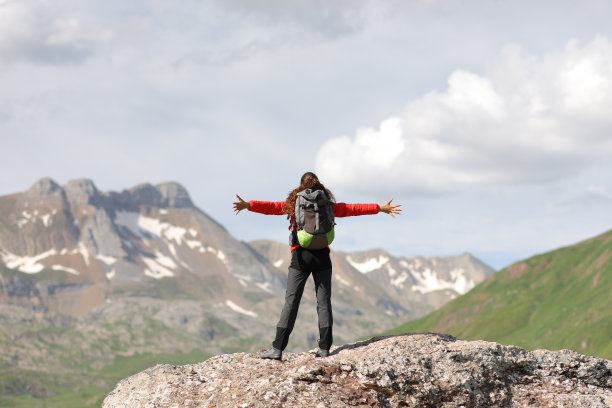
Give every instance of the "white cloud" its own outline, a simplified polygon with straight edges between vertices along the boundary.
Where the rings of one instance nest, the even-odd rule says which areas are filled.
[[[91,49],[95,44],[106,41],[111,38],[111,33],[107,30],[90,29],[65,1],[49,2],[37,0],[0,1],[0,64],[5,65],[14,61],[27,61],[37,63],[59,64],[79,62],[90,56]]]
[[[565,193],[557,200],[547,206],[547,211],[555,213],[567,213],[573,211],[580,211],[585,212],[585,208],[588,211],[596,207],[600,207],[608,211],[612,206],[612,193],[609,192],[605,186],[597,185],[592,185],[577,191],[569,191]]]
[[[247,0],[223,0],[210,3],[208,14],[218,16],[215,20],[206,15],[207,21],[204,28],[197,28],[196,31],[204,31],[204,41],[199,42],[173,63],[178,67],[193,64],[197,65],[220,66],[239,63],[257,56],[273,54],[283,50],[300,48],[315,44],[328,42],[357,34],[386,10],[385,6],[371,0],[344,0],[333,2],[322,0],[299,1],[265,0],[255,2]],[[190,22],[197,27],[201,22]],[[214,37],[214,42],[205,40]]]
[[[233,12],[255,17],[267,25],[283,25],[287,28],[292,25],[300,26],[301,31],[310,33],[310,35],[332,38],[352,33],[362,28],[368,14],[372,14],[378,9],[385,6],[373,0],[339,0],[332,2],[324,0],[299,0],[295,1],[275,0],[262,0],[255,2],[248,0],[222,0],[217,3],[222,7],[228,8]]]
[[[507,46],[484,75],[457,69],[449,76],[447,89],[440,91],[433,91],[412,102],[399,114],[383,121],[378,129],[359,129],[353,138],[341,137],[328,140],[317,153],[316,170],[325,181],[341,187],[356,189],[405,189],[414,193],[433,193],[456,190],[471,186],[504,183],[536,183],[557,180],[605,159],[612,153],[612,65],[612,43],[605,37],[600,36],[583,46],[571,40],[563,51],[546,55],[540,58],[524,55],[517,46]]]

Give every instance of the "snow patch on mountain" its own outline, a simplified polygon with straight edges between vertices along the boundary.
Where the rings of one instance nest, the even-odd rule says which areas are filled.
[[[402,259],[399,262],[400,266],[407,269],[420,269],[422,265],[422,263],[420,259],[416,258],[416,259],[411,260],[411,263],[408,263],[406,260]]]
[[[169,268],[176,269],[177,265],[176,264],[172,258],[166,256],[159,252],[156,252],[156,261],[160,264],[164,266]]]
[[[170,251],[175,258],[179,258],[173,245],[173,243],[180,245],[184,243],[192,250],[196,250],[201,253],[212,253],[222,262],[226,265],[229,263],[225,253],[219,249],[204,244],[200,241],[188,238],[188,236],[195,238],[198,234],[194,228],[185,228],[173,225],[155,218],[147,217],[137,212],[125,211],[116,211],[115,223],[120,226],[127,228],[130,232],[146,241],[147,236],[152,236],[163,239],[167,242]],[[164,259],[157,254],[157,263],[163,266],[175,268],[176,264],[170,258]],[[152,275],[159,276],[158,272]],[[183,264],[188,270],[190,268]],[[157,271],[162,271],[158,267]],[[162,273],[166,277],[166,272]],[[168,264],[172,261],[172,265]],[[149,273],[153,272],[150,269]]]
[[[52,214],[45,214],[41,216],[41,220],[42,220],[45,227],[47,227],[51,224],[51,220]],[[55,214],[55,211],[52,213]]]
[[[476,284],[473,280],[468,278],[465,272],[462,268],[456,268],[450,271],[451,278],[455,280],[455,291],[461,294],[466,293],[473,288]]]
[[[146,267],[144,271],[144,274],[155,279],[160,279],[166,277],[173,277],[175,274],[166,267],[170,267],[166,264],[164,267],[163,263],[166,263],[169,258],[165,257],[164,258],[162,254],[161,259],[159,256],[155,259],[148,257],[139,257],[145,263]],[[176,265],[172,261],[172,264]]]
[[[271,287],[273,285],[269,282],[264,282],[266,283],[256,283],[256,286],[260,288],[263,291],[272,294],[276,293],[275,292]]]
[[[165,238],[170,241],[174,241],[180,245],[183,241],[187,231],[185,228],[174,226],[169,223],[161,221],[158,219],[144,216],[140,213],[127,211],[116,211],[115,224],[125,227],[137,236],[144,238],[146,234],[155,236],[159,238]]]
[[[87,266],[89,266],[89,253],[83,244],[79,243],[78,247],[70,251],[64,249],[59,252],[55,249],[52,249],[33,256],[21,256],[13,254],[7,251],[1,251],[0,254],[4,263],[8,268],[18,270],[25,273],[32,274],[39,273],[46,267],[41,261],[52,256],[61,255],[71,255],[80,254],[83,258]],[[72,268],[62,267],[64,271],[71,272],[69,273],[80,274]],[[51,269],[60,270],[52,266]]]
[[[19,220],[17,222],[18,227],[21,228],[27,224],[31,221],[32,221],[32,218],[37,216],[38,212],[36,209],[33,213],[29,213],[29,212],[24,210],[21,215],[22,218]]]
[[[160,236],[163,234],[167,239],[176,241],[180,245],[187,231],[185,228],[173,226],[167,223],[160,223]]]
[[[247,275],[235,274],[232,275],[239,281],[239,283],[244,287],[248,286],[247,285],[247,282],[251,282],[251,277]]]
[[[179,257],[173,244],[168,244],[168,248],[170,252],[175,259],[181,266],[190,271],[192,271],[192,269],[189,264],[185,262]]]
[[[350,286],[350,282],[343,278],[337,274],[334,275],[336,279],[337,280],[342,284],[346,286]]]
[[[197,249],[199,252],[204,253],[206,250],[204,246],[200,241],[190,240],[185,240],[186,244],[192,249]]]
[[[220,260],[227,265],[228,263],[226,255],[220,250],[210,246],[205,246],[202,242],[193,240],[185,240],[185,243],[192,249],[197,249],[201,253],[207,253],[205,252],[213,253]]]
[[[404,287],[404,282],[409,279],[410,276],[406,271],[402,271],[398,276],[391,280],[391,284],[396,287],[403,289]],[[392,275],[390,274],[390,277],[396,276],[394,275],[396,274]]]
[[[40,261],[51,256],[57,255],[59,253],[54,249],[49,250],[34,256],[20,256],[4,251],[1,252],[2,259],[6,266],[11,269],[15,269],[25,273],[32,274],[41,272],[44,268],[44,265]]]
[[[258,315],[254,312],[250,310],[247,310],[237,305],[233,302],[230,300],[226,300],[225,304],[231,309],[236,312],[252,317],[257,317]]]
[[[75,275],[80,275],[80,272],[73,268],[72,268],[57,264],[55,264],[51,266],[51,269],[56,270],[64,271]]]
[[[110,256],[99,254],[98,253],[95,257],[96,259],[101,261],[107,265],[111,265],[117,262],[117,258]]]
[[[358,262],[354,260],[349,256],[346,257],[346,261],[352,266],[359,271],[364,274],[366,274],[372,271],[379,269],[383,266],[389,262],[389,258],[381,254],[375,258],[370,258],[363,262]]]
[[[83,243],[84,242],[79,242],[77,249],[72,252],[75,253],[80,253],[82,256],[87,266],[91,265],[90,264],[90,254],[89,252]]]
[[[30,222],[34,223],[40,218],[44,226],[47,227],[52,224],[52,218],[57,212],[57,210],[54,210],[50,213],[46,213],[39,216],[39,211],[35,210],[32,212],[25,210],[21,213],[21,218],[17,222],[17,227],[22,228]]]
[[[223,251],[210,247],[206,247],[207,251],[212,253],[216,255],[216,257],[226,265],[229,263],[227,258],[223,252]]]
[[[428,268],[426,268],[422,271],[413,271],[413,277],[417,280],[417,284],[412,287],[413,290],[418,291],[424,294],[439,290],[450,289],[455,291],[460,294],[463,294],[475,286],[475,282],[467,277],[464,270],[461,268],[455,268],[450,272],[451,280],[446,280],[439,278],[435,272]]]

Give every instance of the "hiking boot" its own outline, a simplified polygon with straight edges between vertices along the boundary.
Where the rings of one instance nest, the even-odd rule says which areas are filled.
[[[321,348],[319,348],[315,355],[315,357],[328,357],[329,355],[329,350],[319,349]]]
[[[265,351],[259,355],[260,358],[265,359],[272,359],[281,361],[282,359],[282,351],[275,348],[271,348],[271,349]]]

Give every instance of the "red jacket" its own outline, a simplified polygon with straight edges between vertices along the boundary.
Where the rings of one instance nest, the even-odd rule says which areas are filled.
[[[379,208],[378,204],[358,204],[336,203],[332,206],[335,217],[342,217],[377,214],[379,212]],[[250,204],[249,211],[255,212],[268,215],[283,215],[282,208],[285,203],[284,201],[276,202],[250,200],[249,203]],[[300,246],[298,245],[291,246],[291,251]]]

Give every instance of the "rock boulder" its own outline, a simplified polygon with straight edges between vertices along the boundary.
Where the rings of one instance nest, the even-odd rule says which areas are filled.
[[[121,381],[104,401],[103,408],[238,407],[344,407],[348,406],[393,407],[612,407],[612,361],[581,355],[570,350],[555,351],[541,350],[531,351],[484,341],[463,341],[450,336],[426,333],[381,337],[333,348],[329,358],[314,358],[314,352],[285,353],[282,362],[259,359],[256,354],[242,353],[220,355],[198,364],[181,366],[158,365]]]

